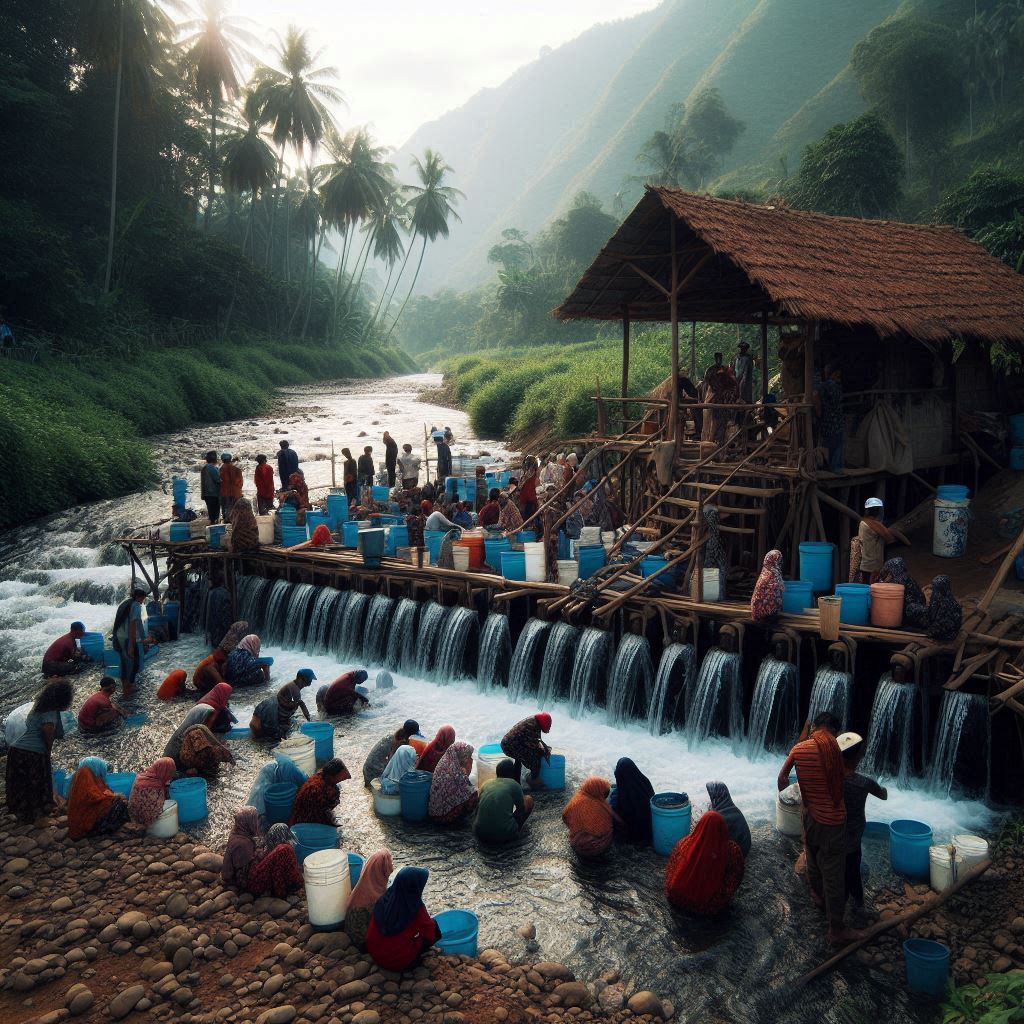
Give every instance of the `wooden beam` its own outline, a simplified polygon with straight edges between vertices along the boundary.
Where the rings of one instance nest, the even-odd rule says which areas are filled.
[[[623,344],[622,370],[621,395],[622,399],[626,399],[628,392],[630,347],[630,320],[628,308],[624,304],[622,314]],[[623,406],[623,423],[625,420],[625,406]]]
[[[671,281],[671,290],[669,294],[671,339],[671,389],[672,403],[669,410],[667,440],[675,444],[677,440],[677,435],[679,404],[679,343],[678,320],[678,262],[676,228],[676,219],[674,215],[670,219]]]
[[[762,314],[761,327],[761,358],[762,362],[761,371],[761,398],[762,404],[766,404],[768,395],[768,313],[765,309]]]

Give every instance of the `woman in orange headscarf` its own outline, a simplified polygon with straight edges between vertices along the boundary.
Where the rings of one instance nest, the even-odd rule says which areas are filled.
[[[76,840],[94,834],[109,834],[115,832],[128,818],[128,804],[123,796],[112,791],[106,781],[109,765],[99,757],[87,757],[82,759],[72,779],[68,797],[67,813],[69,838]]]
[[[432,773],[443,755],[456,742],[456,731],[452,725],[444,725],[438,729],[433,741],[422,751],[414,767],[418,770],[427,771]]]
[[[611,787],[608,781],[592,775],[586,779],[563,810],[562,818],[569,830],[569,843],[577,854],[584,857],[596,857],[604,853],[612,843],[617,816],[608,802]]]
[[[672,852],[667,867],[665,883],[666,894],[670,902],[680,909],[707,916],[719,913],[731,902],[744,874],[744,857],[738,844],[730,839],[727,822],[719,812],[709,810],[703,814],[693,832],[679,840]]]

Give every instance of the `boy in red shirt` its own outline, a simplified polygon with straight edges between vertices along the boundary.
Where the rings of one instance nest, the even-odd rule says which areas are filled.
[[[256,458],[257,464],[254,474],[254,480],[257,498],[257,515],[265,515],[272,511],[275,495],[274,474],[265,454],[258,454]]]
[[[78,724],[81,731],[85,733],[99,732],[127,715],[111,698],[117,688],[117,682],[113,677],[105,676],[100,680],[100,688],[87,699],[78,713]]]

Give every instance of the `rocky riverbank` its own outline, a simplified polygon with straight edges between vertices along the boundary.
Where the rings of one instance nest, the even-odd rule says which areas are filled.
[[[380,969],[341,932],[316,933],[308,923],[302,894],[283,900],[240,895],[221,884],[221,856],[182,833],[163,841],[136,832],[74,843],[67,838],[66,819],[54,816],[41,828],[21,826],[5,815],[0,826],[3,861],[0,883],[0,1006],[5,1024],[138,1020],[275,1024],[523,1024],[544,1020],[556,1024],[568,1021],[648,1024],[674,1015],[674,1007],[651,992],[636,991],[613,970],[586,984],[560,962],[512,963],[502,951],[487,948],[476,958],[428,953],[419,967],[402,975]],[[528,939],[531,925],[520,932]]]

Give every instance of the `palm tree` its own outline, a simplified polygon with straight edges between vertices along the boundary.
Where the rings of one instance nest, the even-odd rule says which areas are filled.
[[[259,41],[244,28],[242,20],[226,16],[226,0],[199,0],[196,18],[179,26],[180,42],[186,48],[185,61],[191,86],[196,97],[210,114],[211,138],[208,171],[208,192],[203,229],[209,229],[214,199],[217,158],[217,121],[222,105],[239,94],[238,66],[243,59],[251,61],[253,56],[242,45],[257,46]]]
[[[370,224],[373,240],[373,259],[387,263],[388,273],[373,313],[366,325],[362,336],[363,340],[367,338],[377,322],[390,286],[395,267],[405,253],[405,244],[402,237],[407,228],[405,213],[406,209],[402,194],[402,187],[393,182],[390,190],[381,203],[373,212]]]
[[[223,187],[234,193],[248,192],[250,197],[249,214],[246,237],[251,239],[252,254],[255,259],[254,215],[257,197],[274,183],[278,165],[274,151],[261,135],[260,105],[256,96],[250,91],[245,98],[242,113],[245,123],[244,128],[237,129],[226,138],[223,149]]]
[[[171,34],[171,22],[153,0],[83,0],[80,11],[80,39],[83,56],[99,68],[115,75],[111,164],[111,183],[107,249],[103,293],[110,293],[116,221],[118,158],[121,97],[125,87],[135,106],[144,106],[151,100],[161,68],[167,56],[167,42]]]
[[[453,171],[439,153],[427,148],[422,161],[414,156],[413,163],[420,181],[419,185],[408,186],[411,231],[414,239],[420,236],[422,244],[416,270],[408,292],[388,334],[390,338],[414,290],[422,264],[427,243],[450,235],[449,218],[460,219],[454,208],[459,198],[464,198],[464,194],[455,188],[443,184],[445,176]],[[404,264],[399,276],[399,282],[405,268]]]

